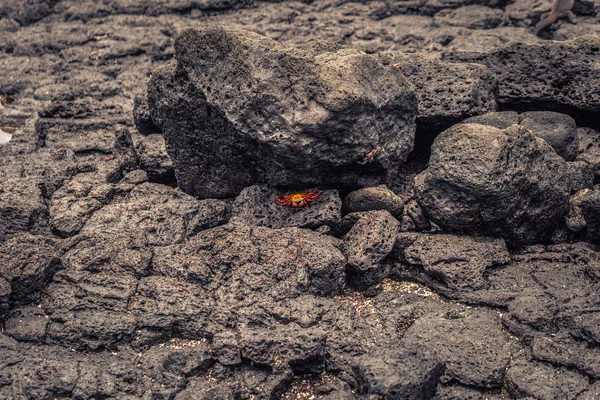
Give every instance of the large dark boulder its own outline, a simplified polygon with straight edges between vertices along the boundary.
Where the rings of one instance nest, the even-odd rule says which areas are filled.
[[[504,237],[511,244],[531,243],[547,238],[556,225],[567,212],[570,191],[567,164],[546,142],[535,137],[523,127],[514,125],[504,130],[477,124],[461,124],[448,129],[437,138],[432,148],[432,153],[428,168],[414,179],[418,200],[430,219],[445,229],[456,232]]]
[[[148,99],[152,119],[164,134],[168,152],[173,162],[179,186],[187,193],[200,197],[225,197],[237,195],[243,188],[258,183],[287,187],[344,186],[348,187],[380,182],[387,172],[401,165],[413,147],[417,99],[409,84],[397,70],[383,67],[376,58],[359,51],[349,49],[317,54],[313,51],[288,48],[262,36],[238,29],[214,26],[204,29],[188,29],[175,40],[176,61],[157,68],[148,86]],[[359,164],[369,152],[374,156],[365,164]]]

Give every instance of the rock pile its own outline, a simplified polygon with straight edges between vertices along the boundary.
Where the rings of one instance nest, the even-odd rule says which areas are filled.
[[[0,399],[344,399],[600,399],[600,134],[596,120],[598,39],[592,36],[564,42],[524,43],[489,50],[511,38],[525,39],[544,8],[535,2],[387,1],[252,2],[245,0],[117,0],[103,3],[93,0],[0,1],[0,131],[13,135],[0,149]],[[544,33],[562,40],[597,28],[598,7],[586,1],[575,4],[580,24],[557,24]],[[305,207],[281,206],[276,197],[315,189],[321,194]],[[235,27],[208,25],[206,21],[226,21]],[[270,38],[240,29],[246,25]]]

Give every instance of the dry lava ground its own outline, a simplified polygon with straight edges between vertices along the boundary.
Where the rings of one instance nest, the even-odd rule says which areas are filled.
[[[0,0],[0,399],[583,399],[600,399],[600,7],[596,0],[575,0],[576,24],[562,19],[536,37],[531,30],[551,4],[545,0],[331,0],[268,2],[245,0]],[[320,189],[307,207],[280,206],[275,196]]]

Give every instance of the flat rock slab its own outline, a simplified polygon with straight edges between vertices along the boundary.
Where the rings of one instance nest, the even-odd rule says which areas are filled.
[[[287,207],[277,204],[276,196],[282,196],[282,192],[263,185],[254,185],[243,190],[232,205],[232,221],[239,221],[249,225],[264,226],[272,228],[295,227],[309,229],[316,229],[325,225],[335,231],[341,222],[341,213],[342,203],[337,190],[324,190],[315,201],[309,203],[308,207],[295,208],[291,206]]]
[[[148,102],[152,119],[164,134],[168,152],[173,162],[179,187],[187,193],[200,197],[221,198],[235,196],[245,187],[264,182],[277,187],[352,186],[367,180],[381,181],[389,170],[397,168],[407,157],[413,146],[417,100],[412,88],[399,72],[381,65],[376,58],[355,50],[327,52],[289,48],[254,33],[232,28],[214,26],[209,28],[185,30],[175,41],[176,61],[156,69],[148,85]],[[357,163],[377,148],[373,163],[362,165]]]
[[[145,183],[134,188],[124,201],[117,201],[101,208],[88,219],[81,232],[109,232],[120,233],[129,232],[133,235],[142,234],[146,237],[151,245],[165,245],[179,242],[203,229],[214,227],[226,223],[229,217],[230,206],[226,201],[213,199],[198,200],[178,190],[162,185],[151,183]]]
[[[567,41],[550,41],[542,43],[513,43],[486,53],[455,53],[448,55],[443,59],[452,61],[477,63],[485,65],[495,74],[499,82],[499,102],[513,106],[544,105],[545,109],[558,109],[566,107],[585,112],[600,112],[600,93],[597,89],[600,85],[600,73],[596,67],[600,57],[600,37],[590,35]]]
[[[444,284],[454,289],[460,288],[461,290],[478,289],[485,286],[484,272],[490,267],[508,263],[510,259],[504,240],[489,238],[474,238],[465,236],[441,235],[420,235],[404,252],[405,259],[411,264],[422,267],[426,273],[435,278],[442,280]]]

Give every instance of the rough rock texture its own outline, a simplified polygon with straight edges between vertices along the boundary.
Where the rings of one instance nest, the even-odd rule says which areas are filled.
[[[153,134],[139,138],[136,144],[136,152],[139,158],[140,167],[147,172],[149,180],[153,182],[167,183],[175,181],[175,173],[171,159],[167,153],[164,137],[158,134]]]
[[[349,193],[344,200],[344,210],[346,213],[350,213],[375,210],[386,210],[397,219],[400,219],[402,215],[404,207],[404,203],[403,199],[387,188],[382,186],[383,187],[372,187],[360,189]]]
[[[463,123],[474,123],[492,126],[501,129],[505,129],[514,124],[519,124],[532,132],[535,136],[543,139],[562,157],[568,161],[574,161],[579,152],[583,152],[579,145],[579,135],[575,121],[569,115],[548,111],[532,111],[519,114],[513,111],[504,111],[485,114],[469,118],[463,121]]]
[[[426,140],[466,118],[472,116],[497,111],[498,86],[493,74],[485,67],[477,64],[445,62],[412,55],[391,52],[381,54],[380,58],[384,64],[399,71],[414,85],[419,101],[419,111],[417,115],[417,140]]]
[[[547,237],[550,231],[567,212],[570,189],[567,185],[567,174],[566,163],[544,141],[537,139],[521,126],[515,126],[502,130],[488,126],[475,124],[460,124],[442,133],[434,143],[428,168],[415,178],[417,198],[429,218],[444,228],[452,231],[503,237],[513,244],[534,242]]]
[[[404,250],[404,257],[410,265],[422,267],[425,273],[439,279],[446,286],[454,289],[467,290],[474,290],[479,289],[486,285],[484,273],[490,267],[505,264],[509,261],[509,255],[503,239],[476,238],[447,235],[421,235]]]
[[[377,283],[385,277],[387,271],[382,261],[392,252],[400,224],[388,211],[372,211],[359,219],[344,237],[344,254],[347,260],[347,271],[354,281],[354,285],[367,287]]]
[[[229,217],[230,207],[226,201],[212,199],[198,200],[179,191],[162,185],[148,183],[144,183],[131,191],[123,201],[117,201],[103,208],[88,220],[82,230],[84,232],[96,232],[122,234],[129,233],[133,235],[143,234],[151,245],[163,245],[177,243],[195,234],[201,230],[214,227],[226,223]]]
[[[553,1],[455,0],[345,1],[119,0],[0,0],[0,136],[12,138],[0,147],[0,399],[196,399],[371,400],[377,397],[492,400],[573,398],[579,400],[600,399],[598,352],[600,344],[600,272],[597,237],[588,235],[598,213],[595,201],[588,202],[584,218],[581,200],[594,197],[587,170],[598,170],[598,117],[582,108],[594,102],[597,52],[592,44],[584,55],[565,40],[600,32],[598,3],[582,0],[573,5],[579,23],[556,22],[538,38],[530,31]],[[313,154],[353,153],[344,167],[355,187],[331,184],[308,210],[287,210],[293,224],[312,227],[275,229],[255,225],[268,220],[285,225],[271,196],[287,191],[314,189],[314,183],[264,190],[247,185],[237,199],[200,201],[179,191],[161,130],[152,120],[146,87],[155,67],[175,61],[175,38],[188,28],[205,28],[214,23],[250,30],[276,41],[285,59],[257,67],[252,71],[291,71],[299,65],[290,55],[302,53],[308,64],[336,55],[345,85],[344,96],[374,79],[372,65],[357,76],[357,66],[338,57],[343,53],[383,62],[380,79],[391,85],[403,75],[420,99],[415,145],[404,164],[397,159],[386,187],[404,202],[398,235],[392,234],[396,222],[382,210],[340,213],[340,199],[360,188],[377,187],[385,173],[373,142],[359,148],[319,140]],[[505,252],[500,239],[452,235],[428,220],[414,197],[414,178],[427,167],[433,135],[466,117],[505,130],[528,111],[554,111],[572,116],[577,121],[580,151],[575,163],[567,163],[571,211],[547,242]],[[499,54],[492,67],[438,60],[459,53]],[[370,273],[350,273],[347,254],[372,261]],[[453,284],[437,271],[461,273],[477,285]],[[497,84],[500,88],[500,114],[474,115],[495,109]],[[520,95],[531,92],[544,95],[525,104]],[[278,94],[261,84],[252,95]],[[389,55],[405,60],[396,68],[385,61]],[[244,217],[229,218],[229,209],[242,208]],[[247,99],[231,87],[231,101]],[[530,44],[493,50],[512,41]],[[297,169],[312,161],[304,152]],[[319,129],[299,138],[321,138]],[[299,104],[287,101],[288,110],[299,111]],[[279,127],[259,127],[260,132],[275,132]],[[265,82],[287,82],[263,75]],[[302,98],[296,90],[284,99]],[[388,211],[401,208],[394,199]],[[298,73],[289,78],[318,76]],[[358,86],[346,77],[361,78]],[[340,171],[324,167],[328,175]]]
[[[295,208],[291,206],[286,207],[277,204],[276,196],[283,196],[280,192],[267,186],[256,185],[243,189],[232,205],[232,220],[240,221],[246,224],[273,228],[294,227],[309,229],[316,229],[324,227],[336,230],[341,222],[341,213],[342,203],[336,190],[324,190],[314,202],[309,203],[308,207]]]
[[[600,112],[600,94],[596,89],[600,84],[600,75],[594,66],[600,58],[600,37],[590,35],[564,42],[548,42],[543,44],[513,43],[486,53],[453,53],[444,58],[451,61],[477,63],[485,65],[495,74],[499,82],[499,103],[522,108],[529,107],[533,108],[540,107],[558,110],[564,109],[571,110],[579,119],[598,124],[590,113]]]
[[[585,161],[591,164],[597,178],[596,179],[600,178],[600,132],[589,128],[578,128],[579,146],[577,159]]]
[[[396,167],[405,159],[412,148],[415,126],[416,98],[401,74],[378,63],[376,59],[361,52],[348,50],[318,54],[284,47],[264,37],[245,31],[222,27],[212,27],[201,30],[187,30],[180,35],[175,43],[177,61],[156,69],[147,89],[152,119],[164,133],[169,154],[173,161],[179,186],[187,193],[202,197],[224,197],[236,195],[245,187],[257,183],[268,183],[275,186],[297,187],[321,185],[352,185],[371,176],[381,176],[383,171]],[[360,169],[356,162],[376,148],[377,152],[374,164]]]
[[[553,112],[546,112],[540,111],[538,112],[526,112],[519,115],[520,119],[519,124],[533,132],[535,136],[542,138],[556,151],[556,153],[568,161],[573,161],[577,155],[579,146],[577,128],[575,121],[567,115]]]

